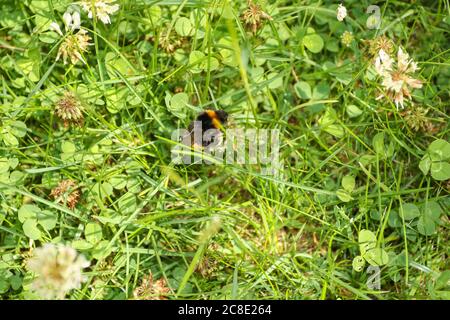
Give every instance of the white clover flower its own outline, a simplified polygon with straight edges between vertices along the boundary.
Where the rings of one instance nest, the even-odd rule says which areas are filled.
[[[119,5],[114,3],[117,0],[83,0],[79,2],[79,4],[83,10],[87,12],[90,19],[92,19],[94,16],[100,20],[105,24],[111,24],[110,16],[119,10]]]
[[[404,109],[404,98],[411,100],[410,88],[422,88],[422,81],[414,78],[410,75],[419,69],[417,65],[402,48],[399,48],[397,55],[397,63],[383,50],[381,49],[378,56],[375,61],[375,70],[382,78],[382,86],[385,88],[387,96],[393,99],[398,110],[400,105]],[[383,98],[380,95],[377,99]]]
[[[52,22],[49,27],[49,30],[55,31],[62,37],[64,37],[64,41],[60,45],[56,59],[58,61],[62,55],[64,63],[65,65],[70,57],[71,64],[76,64],[79,60],[86,64],[81,54],[87,51],[91,39],[86,30],[81,28],[81,21],[79,12],[69,8],[63,15],[63,19],[66,33],[63,34],[60,27],[56,22]],[[74,33],[75,30],[80,30],[76,33]]]
[[[398,51],[398,69],[405,72],[412,73],[418,70],[417,63],[412,60],[406,52],[403,52],[402,48],[400,47]]]
[[[79,12],[75,11],[75,12],[71,14],[67,11],[66,11],[63,16],[63,20],[65,24],[66,27],[66,31],[70,30],[73,31],[80,28],[81,25],[80,16]]]
[[[345,31],[341,36],[341,43],[347,47],[349,47],[354,40],[354,36],[352,32],[348,31]]]
[[[346,7],[341,4],[340,3],[337,9],[337,20],[339,21],[343,21],[347,15],[347,11]]]
[[[91,264],[83,256],[78,254],[73,248],[61,245],[45,244],[42,247],[35,249],[32,257],[27,262],[27,268],[37,276],[33,281],[32,286],[32,290],[36,292],[39,296],[45,299],[63,299],[70,290],[80,288],[82,282],[86,281],[86,277],[82,275],[82,269],[87,267]]]
[[[375,69],[377,73],[381,76],[383,76],[386,72],[391,70],[393,61],[391,57],[382,49],[380,49],[378,55],[375,60]]]
[[[50,27],[49,25],[49,30],[57,32],[60,36],[63,36],[63,34],[59,26],[56,22],[51,22]]]
[[[64,14],[63,15],[63,19],[65,26],[65,30],[67,34],[70,31],[74,31],[81,28],[81,21],[79,12],[72,9],[68,8]],[[56,32],[61,36],[63,36],[63,34],[59,25],[59,24],[53,21],[54,22],[51,22],[48,29]],[[70,12],[73,11],[72,13]]]

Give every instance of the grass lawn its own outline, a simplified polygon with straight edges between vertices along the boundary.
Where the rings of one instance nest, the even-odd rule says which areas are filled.
[[[450,93],[450,0],[380,1],[282,0],[83,0],[0,0],[0,299],[374,299],[450,299],[449,233],[450,183],[449,103]],[[242,156],[241,161],[180,162],[175,153],[182,145],[174,136],[178,129],[187,129],[202,114],[225,141],[218,146],[187,145],[184,155],[223,151]],[[216,110],[223,110],[229,118],[219,121]],[[256,159],[251,158],[251,145],[257,146]]]

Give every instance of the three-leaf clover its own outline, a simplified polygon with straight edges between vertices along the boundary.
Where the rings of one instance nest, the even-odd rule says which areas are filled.
[[[304,36],[302,40],[302,44],[310,51],[313,53],[318,53],[322,50],[324,46],[324,42],[321,36],[317,34],[313,28],[308,28],[307,33],[308,34]]]
[[[341,183],[343,188],[336,191],[336,194],[339,199],[344,202],[348,202],[352,200],[353,200],[351,194],[353,191],[355,187],[355,177],[354,177],[350,175],[345,175],[347,176],[344,176]]]
[[[439,224],[439,219],[442,211],[438,203],[434,201],[430,201],[420,208],[415,205],[416,204],[408,203],[403,204],[401,208],[400,213],[406,221],[409,221],[418,218],[416,226],[419,233],[423,235],[430,236],[436,232],[436,225]]]
[[[436,180],[441,181],[450,179],[450,144],[446,141],[441,139],[437,139],[429,145],[426,153],[421,160],[418,166],[425,176],[430,170],[432,178]]]
[[[373,266],[380,266],[384,265],[388,263],[389,259],[387,252],[383,249],[377,246],[377,242],[376,237],[374,233],[368,230],[363,229],[359,232],[358,239],[359,247],[361,255],[358,256],[353,259],[353,269],[358,272],[362,271],[366,261]]]
[[[321,129],[322,130],[338,138],[342,138],[344,136],[345,132],[343,127],[339,124],[335,124],[337,117],[336,112],[333,108],[328,108],[325,112],[323,116],[318,120],[318,124],[320,125]]]
[[[22,228],[24,232],[25,236],[33,240],[37,240],[41,238],[42,233],[38,226],[39,225],[46,231],[52,230],[56,226],[57,222],[57,216],[54,212],[47,210],[42,210],[35,205],[29,204],[25,204],[19,209],[18,216],[19,221],[22,223]]]
[[[27,127],[25,123],[21,121],[6,121],[0,128],[0,141],[3,141],[4,144],[11,147],[16,147],[20,144],[18,138],[22,138],[26,135],[27,129]]]

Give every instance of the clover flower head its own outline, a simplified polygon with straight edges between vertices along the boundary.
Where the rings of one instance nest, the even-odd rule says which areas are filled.
[[[135,289],[133,293],[135,299],[140,300],[167,300],[166,295],[171,292],[165,279],[164,278],[154,281],[152,273],[151,272],[148,276],[143,278],[140,286]]]
[[[262,20],[273,20],[271,16],[263,11],[262,11],[261,7],[253,3],[253,1],[249,0],[248,3],[248,7],[243,13],[241,18],[245,24],[246,28],[251,30],[253,34],[256,34],[257,30],[261,27],[262,23]]]
[[[339,4],[339,5],[336,12],[337,16],[337,20],[339,21],[343,21],[347,15],[347,11],[346,7],[341,4]]]
[[[59,48],[56,60],[58,60],[62,55],[63,59],[65,65],[69,57],[71,63],[75,65],[78,61],[82,61],[85,65],[87,63],[83,58],[82,54],[88,50],[88,46],[93,44],[88,41],[92,40],[85,29],[81,29],[75,34],[67,35],[65,39]]]
[[[60,203],[66,203],[70,209],[74,209],[80,198],[80,194],[78,190],[75,182],[67,179],[68,180],[63,180],[59,182],[58,186],[53,189],[52,190],[50,195],[56,200]]]
[[[419,69],[416,62],[409,58],[408,53],[404,52],[402,48],[399,48],[397,54],[397,61],[394,61],[382,48],[379,52],[378,56],[375,60],[374,66],[376,71],[382,78],[382,86],[385,88],[387,96],[393,99],[397,109],[401,106],[404,109],[404,102],[405,98],[411,100],[411,95],[410,88],[422,88],[422,81],[419,80],[412,77],[412,74]],[[380,99],[383,96],[380,96],[376,99]]]
[[[392,54],[394,50],[394,46],[393,41],[384,35],[382,35],[370,40],[365,40],[364,42],[366,45],[366,51],[370,57],[371,59],[376,58],[379,54],[380,50],[383,50],[386,54],[390,55]]]
[[[56,60],[59,60],[62,55],[64,63],[66,65],[69,57],[72,64],[76,64],[79,60],[86,64],[81,54],[87,51],[91,39],[86,30],[81,28],[81,21],[79,12],[72,8],[68,8],[63,15],[63,19],[65,27],[65,35],[61,30],[59,24],[55,22],[51,22],[48,29],[57,32],[60,36],[64,38],[58,50]],[[75,33],[76,29],[79,31]]]
[[[341,39],[341,43],[347,47],[349,47],[353,41],[354,40],[354,36],[352,32],[348,31],[346,31],[342,34]]]
[[[83,269],[89,267],[90,263],[83,256],[78,254],[73,248],[64,245],[44,244],[43,246],[34,250],[33,255],[27,262],[27,268],[37,276],[33,281],[32,286],[32,290],[36,292],[39,296],[45,299],[63,299],[70,290],[80,288],[82,282],[86,281],[86,277],[81,274]]]
[[[65,26],[66,33],[75,31],[76,30],[81,28],[81,21],[79,12],[70,8],[68,8],[63,15],[63,19]],[[60,36],[64,36],[63,32],[62,32],[60,27],[59,24],[53,21],[54,22],[51,22],[48,29],[57,32]]]
[[[65,24],[67,32],[69,30],[73,31],[77,29],[80,29],[81,23],[80,16],[79,12],[76,11],[71,14],[69,11],[66,11],[63,16],[63,20]]]
[[[116,13],[119,9],[119,5],[115,4],[115,0],[83,0],[79,2],[79,4],[83,10],[87,12],[90,19],[92,19],[94,16],[105,24],[111,24],[110,15]]]

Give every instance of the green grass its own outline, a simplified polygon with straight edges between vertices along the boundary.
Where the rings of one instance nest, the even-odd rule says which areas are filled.
[[[168,283],[167,299],[449,299],[449,191],[448,168],[424,174],[419,166],[426,156],[439,152],[443,164],[450,158],[445,142],[436,150],[429,146],[438,139],[449,141],[450,57],[450,1],[379,1],[381,23],[379,30],[366,28],[368,1],[345,1],[349,16],[342,22],[336,20],[337,1],[255,1],[273,20],[263,19],[253,35],[241,15],[247,8],[246,1],[180,1],[120,0],[120,10],[111,16],[112,23],[107,25],[81,14],[81,25],[88,30],[92,44],[83,55],[87,64],[55,61],[62,38],[47,30],[51,20],[63,26],[62,17],[71,1],[0,1],[0,298],[5,299],[26,299],[38,297],[30,289],[34,275],[24,266],[33,249],[49,242],[70,245],[92,262],[82,287],[67,294],[67,299],[134,299],[133,292],[149,274]],[[187,128],[198,112],[207,108],[223,109],[231,115],[230,127],[280,129],[280,176],[264,176],[259,165],[217,164],[174,165],[171,161],[171,132],[178,128]],[[383,34],[394,42],[394,59],[400,45],[420,66],[413,76],[423,81],[423,88],[412,90],[412,100],[399,110],[389,98],[375,99],[384,91],[379,77],[374,76],[367,41]],[[74,93],[83,106],[84,125],[65,128],[54,109],[66,90]],[[369,244],[390,258],[373,262],[380,267],[380,290],[368,287],[368,263],[358,239],[368,229],[376,239]],[[18,211],[25,205],[35,206],[49,215],[55,226],[36,225],[39,236],[30,236]],[[64,200],[57,202],[49,193],[63,180],[73,180],[81,196],[73,210]],[[315,32],[325,44],[313,53],[303,40]],[[355,39],[347,48],[339,41],[345,30],[353,32]],[[170,98],[183,91],[189,100],[171,104]],[[366,262],[359,273],[352,264],[360,254]],[[86,225],[102,232],[92,237],[86,231]],[[429,110],[422,118],[419,107]],[[184,16],[190,22],[184,25],[179,22]],[[312,93],[304,92],[303,86],[310,86]],[[417,206],[419,214],[410,218]],[[423,125],[416,131],[413,124]]]

